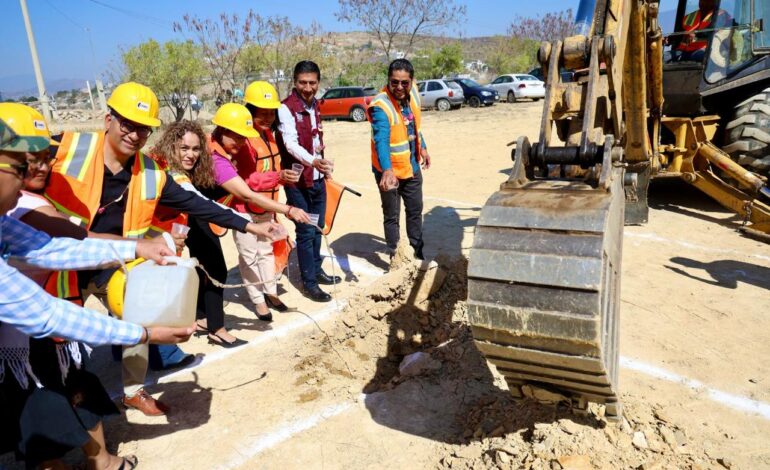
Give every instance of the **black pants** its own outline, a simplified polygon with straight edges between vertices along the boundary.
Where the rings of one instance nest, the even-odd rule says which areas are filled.
[[[321,242],[321,233],[312,225],[295,222],[297,242],[296,247],[302,281],[305,289],[311,289],[318,286],[317,276],[322,273],[322,258],[320,254]],[[326,187],[323,178],[315,181],[311,188],[302,188],[286,186],[285,190],[288,204],[301,209],[310,214],[319,214],[318,227],[324,228],[326,205]]]
[[[423,182],[421,172],[417,172],[414,177],[406,179],[399,179],[399,185],[397,189],[388,191],[380,191],[380,195],[382,204],[384,232],[387,246],[391,253],[395,252],[400,238],[400,203],[403,198],[406,218],[406,229],[409,242],[415,252],[415,256],[421,259],[423,258],[422,216],[423,206],[422,183]],[[375,178],[378,185],[381,179],[381,174],[375,172]]]
[[[219,239],[211,230],[207,222],[191,216],[189,220],[190,231],[186,240],[186,244],[190,251],[191,257],[197,258],[201,265],[213,278],[222,283],[226,282],[227,274],[227,268]],[[199,268],[198,273],[200,281],[196,314],[197,319],[207,319],[207,330],[215,332],[224,326],[223,289],[213,285]]]

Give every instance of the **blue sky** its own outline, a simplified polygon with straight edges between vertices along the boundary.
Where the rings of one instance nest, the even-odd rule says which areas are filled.
[[[161,41],[184,38],[172,31],[171,24],[187,13],[202,17],[215,17],[222,12],[237,13],[252,8],[263,16],[278,15],[287,16],[294,24],[309,25],[315,18],[327,32],[356,30],[355,26],[338,22],[333,15],[337,8],[337,0],[252,1],[240,0],[194,0],[180,1],[158,0],[27,0],[45,81],[68,78],[87,79],[107,68],[111,62],[119,61],[119,48],[137,44],[151,38]],[[571,8],[576,9],[578,0],[465,0],[468,10],[467,20],[460,29],[465,36],[478,36],[504,33],[515,15],[531,16]],[[0,63],[5,64],[0,71],[0,78],[21,75],[31,75],[33,71],[20,6],[18,0],[0,0]],[[84,27],[90,28],[93,47],[93,53]]]

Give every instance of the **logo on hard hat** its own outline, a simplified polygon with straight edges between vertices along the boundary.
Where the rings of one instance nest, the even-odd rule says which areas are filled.
[[[35,129],[44,131],[47,129],[44,121],[37,120],[33,120],[33,124],[35,128]]]
[[[264,96],[265,99],[272,99],[273,95],[270,93],[265,93]]]
[[[253,125],[253,121],[251,120],[247,120],[246,123],[247,126],[251,126]]]
[[[144,102],[139,101],[138,103],[137,101],[137,108],[142,111],[149,112],[150,108],[149,104]]]

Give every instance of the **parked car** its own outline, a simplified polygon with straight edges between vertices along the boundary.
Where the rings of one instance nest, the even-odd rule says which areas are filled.
[[[525,74],[506,74],[498,77],[490,83],[490,87],[495,89],[502,96],[506,97],[508,102],[512,103],[519,99],[525,98],[529,98],[535,101],[545,97],[545,91],[544,82],[531,75]]]
[[[461,107],[465,99],[462,87],[456,83],[437,79],[420,81],[417,84],[420,95],[423,108],[435,108],[441,111],[448,111],[449,109]]]
[[[319,101],[320,114],[322,118],[348,118],[356,122],[360,122],[366,120],[366,109],[372,99],[378,92],[373,88],[357,87],[335,87],[327,90],[323,95]]]
[[[467,103],[472,107],[478,107],[483,104],[483,105],[490,106],[500,99],[497,91],[488,87],[483,87],[473,80],[465,78],[457,78],[446,80],[447,83],[455,83],[461,86]]]
[[[560,73],[562,82],[571,82],[575,80],[575,73],[564,68],[560,68]],[[535,67],[526,74],[533,76],[539,80],[544,81],[544,79],[541,67]]]

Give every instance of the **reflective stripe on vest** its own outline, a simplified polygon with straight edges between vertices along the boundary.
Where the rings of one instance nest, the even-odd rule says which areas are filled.
[[[50,294],[59,298],[76,302],[77,304],[83,304],[78,286],[77,271],[60,271],[51,273],[46,282],[44,289]]]
[[[401,113],[400,107],[391,97],[385,88],[371,101],[369,108],[376,107],[385,113],[391,125],[389,146],[391,165],[395,176],[400,179],[406,179],[414,176],[414,171],[411,162],[411,148],[407,126]],[[421,120],[421,112],[419,94],[414,86],[410,91],[410,108],[414,116],[415,133],[417,137],[415,144],[419,148],[419,136]],[[379,162],[374,136],[372,131],[371,142],[371,156],[372,164],[377,171],[382,171]]]
[[[256,171],[263,173],[271,171],[277,171],[280,167],[280,154],[275,143],[263,138],[249,138],[249,144],[253,149],[256,155],[255,161]],[[257,193],[269,198],[276,202],[279,201],[280,190],[278,184],[270,189],[257,191]],[[244,203],[246,208],[250,213],[261,214],[268,212],[260,207],[249,203]],[[262,162],[260,166],[260,159]]]
[[[701,18],[701,13],[699,9],[685,16],[682,21],[683,31],[685,32],[696,33],[700,30],[708,29],[711,25],[714,11],[710,12]],[[708,46],[708,40],[695,40],[689,43],[682,42],[677,47],[678,50],[688,52],[692,52],[704,49]]]
[[[74,133],[71,143],[62,166],[62,173],[78,180],[82,182],[85,176],[85,172],[94,157],[97,144],[99,140],[99,133]]]

